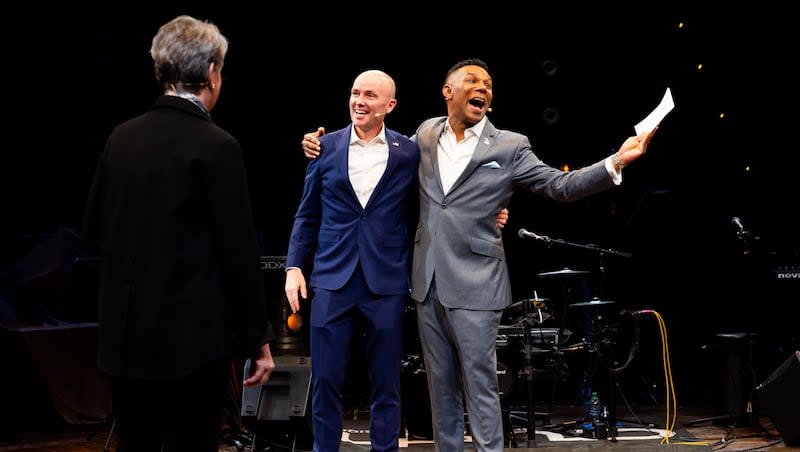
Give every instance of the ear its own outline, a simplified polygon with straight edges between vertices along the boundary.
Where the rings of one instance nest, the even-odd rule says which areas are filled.
[[[221,68],[217,67],[215,63],[211,62],[209,65],[208,74],[207,78],[208,86],[214,88],[218,85],[221,78]]]
[[[386,109],[385,114],[387,114],[391,112],[395,108],[397,104],[397,100],[395,99],[391,99],[388,103]]]
[[[448,101],[452,99],[452,89],[450,85],[449,84],[445,84],[442,89],[442,93],[445,100]]]

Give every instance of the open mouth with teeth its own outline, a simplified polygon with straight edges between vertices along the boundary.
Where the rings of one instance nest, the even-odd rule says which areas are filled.
[[[469,104],[478,108],[481,109],[486,105],[486,103],[485,99],[479,98],[473,98],[468,101]]]

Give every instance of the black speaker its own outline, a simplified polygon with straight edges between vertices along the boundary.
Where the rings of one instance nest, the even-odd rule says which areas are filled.
[[[310,400],[311,372],[311,358],[303,356],[279,355],[273,357],[275,367],[266,383],[260,386],[243,387],[241,413],[243,417],[254,416],[258,420],[288,420],[305,417]],[[249,375],[250,359],[245,362],[244,375]]]
[[[760,398],[761,413],[769,417],[787,446],[800,445],[800,351],[793,354],[760,384],[757,388]]]
[[[715,425],[727,425],[736,420],[745,419],[748,414],[748,407],[752,390],[755,385],[752,360],[753,348],[757,338],[755,334],[741,333],[720,333],[715,335],[718,341],[713,347],[718,351],[720,361],[718,367],[721,371],[720,375],[721,379],[719,387],[718,400],[716,406],[716,416]]]
[[[311,423],[310,397],[311,379],[311,361],[310,357],[291,355],[273,355],[275,366],[267,383],[259,386],[243,387],[241,413],[243,422],[253,435],[251,442],[258,447],[252,450],[272,450],[272,448],[311,450],[313,446],[313,429]],[[249,375],[250,359],[244,364],[244,375]]]

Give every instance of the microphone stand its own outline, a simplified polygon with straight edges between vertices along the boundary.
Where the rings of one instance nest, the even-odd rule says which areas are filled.
[[[610,255],[627,258],[632,258],[632,253],[617,250],[610,248],[606,248],[600,247],[594,244],[583,244],[569,241],[562,239],[554,238],[544,235],[535,234],[524,229],[520,229],[519,234],[520,238],[532,238],[545,243],[549,247],[553,244],[557,244],[575,248],[590,250],[598,253],[599,259],[599,267],[601,274],[601,281],[604,286],[606,276],[605,257]]]
[[[540,235],[538,239],[545,242],[549,246],[553,244],[557,244],[564,245],[576,248],[580,248],[598,252],[601,256],[606,255],[614,255],[628,258],[632,257],[632,253],[612,249],[610,248],[603,248],[593,244],[583,244],[572,242],[562,239],[554,239],[547,236]]]
[[[735,427],[742,426],[739,421],[746,421],[750,427],[757,422],[758,412],[753,411],[753,396],[756,384],[756,372],[754,368],[753,349],[757,339],[757,335],[754,331],[754,314],[752,310],[752,303],[747,303],[751,310],[747,313],[744,325],[745,332],[715,334],[719,338],[726,341],[726,347],[730,355],[729,362],[736,362],[737,347],[745,346],[743,361],[743,365],[749,369],[753,379],[752,383],[753,389],[747,392],[747,400],[738,399],[742,395],[735,392],[739,386],[738,379],[742,377],[733,372],[733,394],[723,394],[723,398],[732,406],[724,408],[731,410],[725,414],[719,408],[720,414],[709,417],[696,419],[684,423],[685,426],[692,426],[707,422],[718,423],[722,421]],[[733,217],[731,224],[736,228],[736,237],[741,247],[740,268],[740,275],[743,285],[742,289],[745,300],[753,300],[754,292],[753,276],[756,272],[754,260],[753,241],[759,240],[758,236],[751,236],[751,232],[745,229],[739,217]]]

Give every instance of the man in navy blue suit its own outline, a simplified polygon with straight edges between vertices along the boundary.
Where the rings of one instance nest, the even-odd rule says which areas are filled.
[[[302,199],[297,211],[288,249],[285,291],[293,313],[299,309],[300,298],[308,298],[305,274],[311,269],[308,285],[314,290],[310,324],[312,376],[312,419],[314,451],[338,451],[341,439],[343,408],[341,394],[346,374],[350,343],[356,328],[363,325],[366,338],[366,360],[371,388],[370,437],[372,451],[397,451],[399,446],[400,424],[400,377],[403,337],[403,315],[405,303],[409,296],[410,245],[408,225],[409,213],[414,219],[418,186],[419,149],[408,138],[383,126],[385,117],[397,104],[394,80],[383,71],[369,70],[357,76],[351,88],[349,103],[351,125],[321,137],[322,156],[310,162],[307,168]]]

